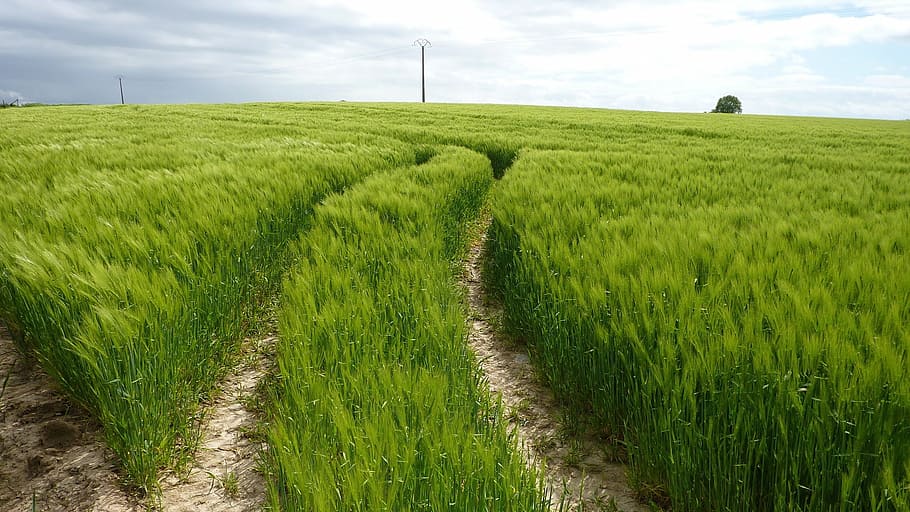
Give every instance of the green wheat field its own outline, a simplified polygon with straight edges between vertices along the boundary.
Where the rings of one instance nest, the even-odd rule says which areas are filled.
[[[154,495],[160,472],[190,458],[198,407],[235,362],[243,338],[269,299],[278,302],[277,375],[269,379],[263,424],[269,449],[263,459],[270,507],[279,510],[458,510],[545,511],[549,497],[539,470],[528,467],[498,402],[490,396],[467,343],[467,307],[457,278],[481,211],[492,212],[485,273],[489,290],[505,309],[504,330],[527,343],[534,365],[571,413],[612,434],[627,455],[630,480],[643,497],[682,511],[910,511],[910,122],[901,122],[499,106],[338,103],[171,106],[38,107],[0,110],[0,321],[70,397],[96,417],[129,482]]]

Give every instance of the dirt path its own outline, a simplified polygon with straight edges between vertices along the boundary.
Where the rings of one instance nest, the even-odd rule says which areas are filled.
[[[577,425],[565,425],[561,420],[563,413],[550,390],[541,384],[530,361],[526,348],[508,339],[496,330],[491,323],[502,316],[502,309],[486,301],[481,274],[486,238],[485,234],[472,246],[465,267],[464,281],[467,288],[471,319],[469,341],[492,392],[501,396],[511,426],[516,429],[531,464],[545,463],[547,480],[552,492],[552,509],[557,511],[559,501],[564,498],[568,510],[586,511],[613,510],[632,512],[647,511],[647,507],[639,503],[627,483],[625,465],[611,461],[609,444],[590,432],[575,432]]]
[[[221,391],[207,410],[200,445],[197,450],[195,462],[186,475],[166,475],[161,482],[162,492],[159,504],[164,512],[184,512],[257,511],[262,509],[266,499],[265,482],[259,470],[260,452],[266,448],[262,436],[256,432],[258,420],[256,411],[259,399],[257,388],[274,360],[270,355],[273,349],[277,327],[273,320],[268,327],[268,334],[245,340],[241,362],[222,383]]]
[[[86,412],[70,403],[50,378],[32,363],[22,358],[5,327],[0,323],[0,390],[9,375],[0,398],[0,511],[31,511],[33,502],[37,511],[57,511],[89,510],[115,512],[144,510],[141,499],[127,494],[120,485],[115,456],[104,444],[102,431]]]

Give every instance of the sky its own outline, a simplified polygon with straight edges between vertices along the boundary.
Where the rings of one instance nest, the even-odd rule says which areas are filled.
[[[543,2],[504,0],[411,1],[309,0],[0,0],[0,100],[51,103],[120,103],[118,76],[122,78],[126,103],[207,103],[264,101],[420,101],[420,48],[412,45],[419,37],[431,41],[426,51],[426,93],[428,102],[530,104],[689,112],[711,111],[720,96],[734,94],[742,101],[744,113],[899,119],[910,119],[910,0],[825,1],[821,0],[675,0],[625,1],[556,0]]]

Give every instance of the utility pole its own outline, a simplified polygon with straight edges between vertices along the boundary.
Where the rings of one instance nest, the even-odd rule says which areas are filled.
[[[416,40],[413,44],[413,46],[420,46],[421,50],[421,82],[422,102],[425,103],[426,101],[425,88],[425,48],[433,46],[427,39],[421,38]]]
[[[122,75],[118,75],[117,77],[119,84],[120,88],[121,104],[125,104],[123,92],[122,79]]]

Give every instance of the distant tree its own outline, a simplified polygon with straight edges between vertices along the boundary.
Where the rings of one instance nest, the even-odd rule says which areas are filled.
[[[715,113],[731,113],[742,114],[742,105],[740,101],[736,96],[730,95],[726,95],[719,99],[715,108],[710,112]]]

